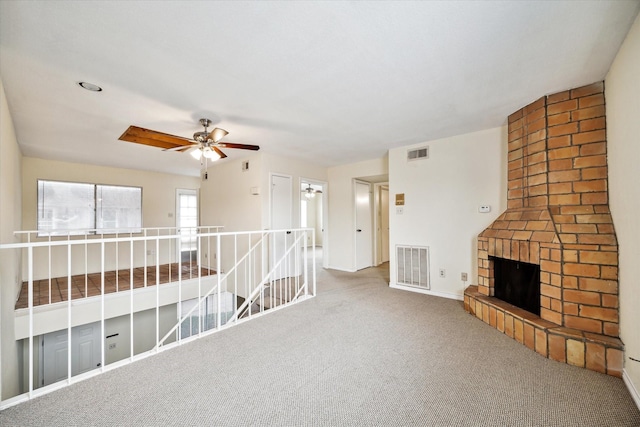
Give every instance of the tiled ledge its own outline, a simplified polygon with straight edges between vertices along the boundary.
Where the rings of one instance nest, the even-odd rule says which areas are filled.
[[[466,311],[474,315],[481,320],[543,356],[553,360],[588,369],[621,378],[622,376],[624,346],[620,339],[611,337],[558,326],[535,315],[496,298],[483,295],[478,292],[477,286],[471,285],[464,291],[464,307]]]

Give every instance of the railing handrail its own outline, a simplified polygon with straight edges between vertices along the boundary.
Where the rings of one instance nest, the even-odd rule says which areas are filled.
[[[280,267],[282,263],[289,255],[292,250],[296,245],[301,240],[303,236],[306,236],[306,233],[302,233],[285,252],[281,258],[277,261],[271,269],[259,283],[255,290],[249,295],[240,307],[236,311],[232,317],[227,321],[232,322],[237,320],[238,315],[247,308],[248,304],[252,303],[254,297],[258,294],[262,287],[275,271]]]
[[[251,253],[255,252],[264,239],[269,233],[268,231],[264,231],[261,235],[260,239],[248,250],[246,254],[242,257],[222,276],[220,278],[219,282],[209,291],[199,299],[198,304],[193,307],[185,314],[183,314],[183,319],[170,329],[170,330],[156,345],[156,347],[161,346],[168,337],[177,330],[181,323],[183,321],[194,312],[197,307],[216,291],[217,293],[218,286],[222,286],[222,282],[226,281],[230,274],[231,274],[249,257]],[[237,313],[231,318],[235,320]],[[237,308],[236,313],[240,311],[240,307]],[[246,301],[240,306],[243,307]],[[263,282],[262,282],[257,286],[261,286]],[[216,273],[220,275],[221,273]]]
[[[182,258],[177,254],[178,276],[172,279],[171,267],[173,246],[161,242],[185,237],[179,233],[139,235],[122,231],[111,237],[99,237],[94,235],[50,236],[27,242],[0,244],[0,250],[23,250],[24,263],[26,267],[28,300],[26,321],[22,320],[20,327],[28,331],[28,335],[24,335],[28,352],[28,368],[26,361],[28,391],[8,401],[0,401],[0,409],[54,389],[49,386],[34,385],[35,368],[33,355],[37,350],[33,337],[59,329],[67,331],[67,373],[63,385],[69,385],[86,377],[72,372],[71,345],[72,318],[76,319],[75,298],[72,294],[72,281],[73,275],[72,254],[76,245],[101,245],[99,253],[92,250],[93,264],[100,263],[99,295],[87,295],[87,250],[77,256],[84,264],[85,288],[83,298],[97,297],[94,301],[100,307],[94,311],[99,318],[99,333],[104,337],[106,320],[116,315],[120,316],[119,312],[106,312],[106,245],[115,243],[115,271],[120,271],[118,249],[121,243],[131,243],[122,253],[123,270],[129,270],[128,279],[121,279],[130,304],[128,309],[130,338],[128,356],[107,367],[104,340],[100,340],[100,373],[169,348],[182,342],[232,326],[245,319],[239,315],[249,307],[248,317],[263,315],[266,310],[279,309],[302,300],[300,294],[316,296],[315,264],[313,260],[311,278],[307,266],[307,254],[309,247],[315,246],[315,230],[309,227],[272,230],[261,230],[234,232],[210,232],[214,227],[218,231],[222,226],[198,226],[198,231],[209,231],[190,235],[197,238],[196,284],[190,280],[183,294]],[[34,258],[48,255],[37,248],[48,247],[49,304],[52,304],[52,249],[56,246],[56,253],[66,253],[66,266],[60,267],[65,273],[66,293],[66,327],[60,322],[44,322],[41,315],[37,331],[34,307]],[[147,267],[155,267],[155,304],[149,300],[133,309],[139,299],[135,298],[134,273],[134,248],[143,252],[144,287],[147,287]],[[134,338],[140,332],[134,329],[134,313],[147,309],[146,303],[151,303],[148,307],[155,310],[155,345],[153,349],[139,352],[134,345]],[[178,304],[191,299],[198,302],[183,313],[178,305],[178,321],[160,341],[160,310],[163,305]],[[169,279],[177,282],[177,296],[171,288],[167,293],[160,290],[160,278],[161,246],[168,250]],[[216,277],[208,273],[206,282],[202,270],[201,250],[211,262],[211,255],[216,258]],[[221,260],[229,251],[223,251],[220,245],[233,248],[229,260],[232,267],[223,274]],[[191,319],[197,310],[198,331],[194,331],[193,325],[181,333],[179,329],[186,319]],[[201,313],[202,302],[216,293],[218,297],[217,308],[208,305]],[[216,251],[199,246],[204,238],[216,238]],[[95,321],[94,316],[78,311],[84,322]],[[146,256],[155,256],[155,266],[147,265]],[[176,334],[176,341],[168,344],[164,343],[172,334]],[[233,309],[226,299],[227,292],[233,296]],[[243,303],[238,308],[238,297],[247,294]],[[163,230],[178,231],[180,227],[164,227]],[[266,284],[270,284],[271,293],[266,294]],[[280,298],[274,293],[273,289],[280,289]],[[220,303],[225,295],[224,312]],[[147,252],[148,246],[153,251],[152,255]],[[119,279],[116,274],[116,293]],[[248,240],[237,238],[248,235]],[[133,245],[144,240],[144,245]],[[20,230],[17,235],[29,232]],[[154,241],[151,247],[146,241]],[[253,303],[259,305],[254,311]]]
[[[49,240],[34,242],[30,242],[8,243],[0,244],[0,249],[16,249],[32,247],[55,246],[77,245],[89,243],[91,244],[110,243],[117,243],[135,241],[158,240],[164,240],[184,237],[178,233],[169,235],[133,236],[127,236],[103,238],[79,238],[71,240],[66,237],[81,237],[79,236],[50,236],[66,239],[68,240]],[[194,237],[217,237],[247,235],[261,233],[265,234],[282,232],[297,231],[309,231],[314,229],[306,227],[286,229],[235,232],[222,232],[198,233],[191,236]]]

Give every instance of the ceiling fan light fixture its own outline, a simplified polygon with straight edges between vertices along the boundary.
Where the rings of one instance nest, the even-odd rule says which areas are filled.
[[[201,159],[203,153],[202,153],[201,149],[197,148],[198,149],[191,150],[190,154],[194,159],[199,160]]]
[[[220,128],[214,128],[209,135],[209,139],[216,143],[218,142],[229,133],[225,130]]]
[[[202,150],[202,155],[209,160],[214,161],[218,160],[221,156],[215,151],[213,150],[209,147],[204,147]]]
[[[307,199],[313,199],[315,196],[315,192],[312,192],[306,191],[304,195]]]

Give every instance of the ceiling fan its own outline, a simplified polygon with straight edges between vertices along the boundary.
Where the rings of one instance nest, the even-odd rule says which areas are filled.
[[[208,128],[212,123],[210,119],[203,118],[199,120],[205,131],[195,132],[192,139],[172,135],[135,126],[131,126],[120,136],[120,140],[161,148],[165,151],[172,151],[189,152],[195,158],[199,160],[208,160],[215,161],[221,158],[228,157],[219,148],[226,148],[241,149],[257,151],[260,147],[256,145],[240,144],[220,141],[229,133],[225,130],[220,128],[215,128],[209,133]]]
[[[303,194],[307,199],[311,199],[315,197],[316,193],[318,194],[322,194],[322,190],[317,190],[312,187],[311,184],[306,184],[309,186],[308,187],[301,190]]]

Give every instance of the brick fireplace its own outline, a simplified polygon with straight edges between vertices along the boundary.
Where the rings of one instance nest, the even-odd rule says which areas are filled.
[[[593,84],[543,97],[510,115],[508,119],[508,209],[478,236],[478,285],[465,289],[465,309],[490,325],[544,356],[559,361],[620,377],[622,372],[623,346],[618,337],[618,247],[608,203],[604,82]],[[494,263],[502,259],[539,266],[539,316],[495,297],[495,280]]]

